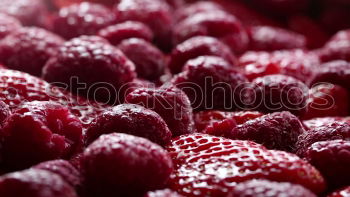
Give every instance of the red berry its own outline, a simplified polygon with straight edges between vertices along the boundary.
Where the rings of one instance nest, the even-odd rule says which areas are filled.
[[[322,117],[320,118],[315,118],[308,120],[304,120],[303,123],[306,129],[306,130],[315,129],[313,128],[324,126],[330,123],[337,122],[346,122],[350,124],[350,117]]]
[[[227,119],[233,119],[233,112],[229,112],[219,111],[210,110],[208,111],[201,111],[194,114],[194,119],[196,127],[198,132],[201,132],[206,128],[216,122],[220,122]]]
[[[54,18],[53,23],[53,31],[65,38],[69,39],[83,35],[95,35],[99,30],[104,28],[115,23],[115,17],[111,10],[99,4],[84,2],[82,2],[65,7],[61,8],[58,13],[58,16]]]
[[[212,135],[215,136],[227,136],[231,133],[232,129],[234,129],[237,125],[237,124],[234,119],[225,119],[223,120],[214,122],[206,127],[202,132],[206,134]]]
[[[129,103],[141,105],[156,112],[164,119],[173,135],[173,136],[177,136],[181,135],[195,132],[195,127],[193,119],[192,109],[188,98],[186,94],[181,90],[171,86],[163,86],[159,88],[140,88],[135,90],[126,96],[126,103]]]
[[[305,161],[292,154],[281,151],[269,150],[262,146],[253,142],[247,141],[232,140],[203,134],[194,134],[190,135],[185,135],[174,139],[167,149],[172,157],[176,167],[169,184],[170,188],[186,196],[226,196],[228,191],[232,190],[235,184],[252,179],[267,179],[273,181],[289,182],[301,185],[317,193],[322,192],[325,187],[323,178],[317,170]]]
[[[339,139],[346,140],[350,138],[350,124],[349,124],[345,122],[335,121],[318,127],[312,128],[306,132],[299,136],[298,142],[297,142],[296,146],[297,154],[302,157],[306,156],[307,149],[313,144],[317,142],[329,140],[335,140]]]
[[[127,21],[125,22],[109,26],[105,28],[100,30],[98,33],[98,35],[104,38],[109,41],[112,45],[117,45],[122,41],[126,39],[133,38],[139,38],[143,39],[147,41],[152,41],[154,36],[152,31],[149,27],[142,23],[134,21]]]
[[[218,4],[216,2],[208,1],[199,1],[194,3],[186,5],[186,6],[180,9],[177,9],[175,13],[174,12],[174,16],[177,22],[180,22],[187,18],[199,13],[208,13],[214,11],[223,11],[224,13],[224,8],[223,8]]]
[[[316,195],[309,190],[300,185],[286,182],[276,182],[265,180],[250,180],[241,183],[235,186],[232,192],[229,193],[228,197],[254,197],[265,196],[276,197],[280,196],[287,197],[316,197]]]
[[[81,150],[83,144],[82,129],[82,125],[79,119],[72,115],[67,108],[61,105],[51,102],[34,101],[32,102],[26,103],[16,109],[5,121],[3,125],[3,129],[0,131],[0,135],[3,139],[1,143],[2,149],[3,162],[4,166],[10,170],[24,169],[40,162],[60,158],[68,158],[74,154]]]
[[[86,132],[87,138],[87,143],[90,144],[100,136],[103,134],[114,133],[112,132],[121,133],[125,133],[130,134],[136,136],[143,137],[153,142],[161,145],[165,145],[171,141],[172,134],[167,125],[160,115],[153,111],[145,108],[141,106],[132,104],[123,104],[115,107],[99,115],[90,125],[90,126]]]
[[[219,57],[211,56],[200,56],[200,57],[190,60],[186,64],[183,71],[174,77],[171,82],[186,93],[191,101],[192,107],[196,110],[205,110],[209,109],[222,110],[235,109],[243,107],[245,95],[241,93],[244,88],[247,84],[247,79],[228,62]]]
[[[92,197],[103,196],[137,196],[148,191],[161,188],[167,181],[173,169],[171,159],[166,151],[159,146],[146,139],[125,134],[115,134],[103,135],[86,149],[82,158],[82,165],[83,175],[88,193]]]
[[[334,60],[339,60],[339,59],[343,60],[350,61],[350,30],[342,30],[335,34],[326,44],[320,51],[320,57],[323,62],[326,62]]]
[[[108,44],[106,40],[95,36],[82,36],[68,41],[62,46],[59,49],[58,53],[48,61],[43,70],[43,78],[49,82],[54,82],[58,85],[67,88],[74,93],[111,104],[119,103],[123,101],[123,94],[120,90],[125,84],[132,81],[136,76],[134,64],[118,49]]]
[[[11,115],[11,111],[9,107],[5,102],[1,101],[0,102],[0,127],[1,129],[2,125],[7,117]]]
[[[305,37],[299,34],[285,29],[269,26],[254,26],[249,28],[248,29],[248,33],[250,40],[250,50],[263,51],[271,51],[284,49],[305,48],[306,46],[306,41]]]
[[[135,64],[136,70],[138,77],[150,80],[155,81],[163,74],[164,74],[167,62],[164,54],[157,48],[150,43],[141,39],[135,38],[130,38],[132,39],[127,39],[121,42],[117,47]]]
[[[233,112],[233,116],[234,120],[238,123],[236,124],[244,124],[246,122],[260,117],[264,115],[263,114],[259,112],[255,111],[242,111],[240,112]]]
[[[350,186],[343,188],[336,191],[328,195],[327,197],[346,197],[350,196]]]
[[[277,113],[268,114],[258,118],[251,120],[236,127],[229,133],[228,133],[227,137],[231,139],[248,140],[254,141],[263,145],[270,149],[275,149],[287,151],[291,152],[294,151],[296,143],[300,134],[304,133],[304,129],[302,124],[298,118],[288,112],[275,112]]]
[[[164,190],[160,190],[149,192],[143,197],[183,197],[183,196],[169,189],[162,189]]]
[[[27,197],[76,197],[78,196],[72,187],[61,178],[60,176],[45,170],[33,169],[11,173],[0,177],[0,192],[2,197],[26,196]]]
[[[9,16],[8,16],[4,14],[0,14],[0,39],[2,39],[4,38],[11,33],[20,29],[21,28],[21,24],[16,18]]]
[[[345,116],[349,115],[349,109],[350,109],[349,105],[350,97],[348,91],[344,88],[337,85],[330,84],[322,84],[315,86],[310,89],[307,111],[302,117],[304,119],[309,119],[317,117],[338,116]]]
[[[348,178],[350,175],[349,164],[350,166],[350,142],[343,140],[331,140],[329,141],[324,141],[313,143],[307,150],[305,154],[305,158],[314,166],[321,172],[328,184],[328,187],[333,188],[338,188],[342,186],[350,185],[350,182]]]
[[[207,55],[216,56],[221,57],[227,61],[232,64],[236,64],[236,59],[235,57],[227,46],[218,40],[214,38],[205,36],[198,36],[191,38],[176,46],[171,53],[171,57],[169,67],[172,73],[180,73],[183,67],[188,60],[193,59],[200,56]]]
[[[27,28],[23,28],[12,33],[5,38],[1,40],[0,45],[0,62],[7,66],[8,68],[23,71],[36,76],[41,76],[42,69],[49,58],[53,56],[57,53],[59,46],[63,44],[64,40],[60,37],[52,33],[40,28],[32,27]]]
[[[193,15],[185,19],[174,27],[174,37],[173,39],[175,44],[178,44],[192,37],[202,35],[216,37],[228,46],[230,47],[233,52],[238,53],[243,53],[248,47],[249,41],[247,33],[243,27],[240,21],[234,16],[224,12],[220,11],[213,11],[209,12],[198,13]]]

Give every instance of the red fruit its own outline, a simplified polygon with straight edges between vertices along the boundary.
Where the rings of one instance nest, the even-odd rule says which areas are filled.
[[[69,162],[65,160],[50,160],[52,161],[47,161],[39,164],[30,168],[35,169],[45,170],[54,174],[55,174],[59,175],[62,179],[70,185],[75,188],[79,186],[81,183],[80,172]]]
[[[344,88],[337,85],[330,84],[326,83],[322,84],[312,87],[310,90],[308,101],[307,113],[303,115],[302,119],[310,119],[318,117],[337,116],[345,116],[349,115],[349,105],[350,97],[348,91]]]
[[[305,157],[306,155],[307,149],[313,144],[317,142],[329,140],[338,140],[336,139],[346,140],[350,138],[350,124],[349,124],[345,122],[335,121],[318,127],[312,128],[300,136],[296,145],[297,150],[296,153],[301,157]]]
[[[350,175],[349,164],[350,166],[350,142],[343,140],[331,140],[329,141],[324,141],[313,143],[307,150],[305,154],[305,158],[322,173],[330,188],[338,188],[342,186],[350,185],[350,182],[348,178]]]
[[[206,128],[216,122],[220,122],[227,119],[233,119],[233,116],[234,112],[230,112],[218,111],[209,110],[211,111],[201,111],[194,114],[194,119],[196,127],[198,132],[201,132]]]
[[[125,22],[109,26],[105,28],[100,30],[98,33],[98,35],[104,38],[109,41],[112,45],[117,45],[122,41],[126,39],[133,38],[139,38],[143,39],[147,41],[152,41],[154,36],[152,31],[149,27],[142,23],[134,21],[127,21]]]
[[[136,196],[144,194],[148,191],[161,188],[167,181],[173,169],[171,159],[166,151],[159,146],[146,139],[125,134],[115,134],[103,135],[86,149],[82,158],[83,177],[85,181],[85,185],[89,195],[94,197],[101,196]]]
[[[178,22],[180,22],[187,18],[199,13],[207,13],[215,11],[220,11],[224,12],[224,8],[222,7],[218,4],[214,2],[208,1],[200,1],[189,4],[180,9],[177,9],[175,13],[174,14],[175,20]]]
[[[302,82],[292,77],[284,75],[265,75],[267,76],[256,78],[253,82],[253,90],[255,95],[249,103],[252,103],[252,107],[261,111],[268,113],[268,112],[285,111],[289,111],[297,115],[302,115],[305,111],[307,106],[306,102],[308,95],[309,88]]]
[[[350,61],[350,29],[346,30],[344,30],[340,31],[333,36],[320,51],[320,57],[323,62],[326,62],[334,60],[343,60]]]
[[[54,56],[57,52],[60,45],[64,44],[64,40],[60,37],[50,32],[40,28],[32,27],[20,29],[12,33],[5,38],[1,40],[0,45],[0,62],[7,66],[7,67],[11,69],[18,70],[37,76],[41,76],[42,70],[43,67],[50,57]]]
[[[45,19],[45,15],[47,11],[43,0],[1,0],[0,3],[0,13],[6,14],[13,17],[18,19],[23,25],[28,26],[39,25],[44,21],[41,21]]]
[[[59,176],[53,173],[44,170],[32,169],[11,173],[0,177],[0,192],[2,197],[26,196],[27,197],[77,197],[77,195],[73,188],[67,183]]]
[[[221,57],[227,61],[232,64],[236,64],[236,59],[228,47],[218,40],[214,38],[205,36],[198,36],[191,38],[176,46],[171,53],[171,57],[169,67],[172,73],[180,73],[183,67],[188,60],[193,59],[200,56],[208,55]]]
[[[307,9],[311,1],[309,0],[253,0],[253,2],[252,2],[256,7],[260,8],[264,11],[265,11],[269,14],[273,13],[274,14],[283,15],[281,16],[290,15],[301,12]]]
[[[6,118],[11,115],[11,111],[8,105],[2,101],[0,101],[0,129],[2,125]]]
[[[321,118],[315,118],[308,120],[304,120],[303,123],[305,127],[307,130],[314,129],[314,128],[324,126],[330,123],[335,122],[346,122],[350,124],[350,117],[323,117]]]
[[[350,196],[350,186],[340,189],[339,190],[332,193],[327,196],[328,197],[346,197]]]
[[[214,122],[208,126],[203,130],[203,133],[215,136],[219,136],[219,137],[223,136],[227,136],[231,133],[232,129],[234,129],[237,125],[237,124],[234,119],[225,119],[225,120]]]
[[[183,196],[169,189],[162,189],[164,190],[160,190],[149,192],[143,197],[183,197]]]
[[[211,110],[209,109],[222,110],[235,109],[243,107],[245,96],[242,92],[246,86],[247,79],[229,63],[220,57],[210,56],[201,56],[199,57],[188,61],[184,68],[184,71],[175,76],[174,77],[171,82],[186,93],[191,101],[192,107],[196,110]]]
[[[55,17],[53,21],[53,31],[65,38],[69,39],[83,35],[95,35],[99,30],[104,28],[115,23],[115,17],[111,10],[99,4],[84,2],[82,2],[65,7],[61,8],[58,13],[58,16]]]
[[[134,64],[118,49],[108,44],[106,40],[95,36],[82,36],[66,42],[64,45],[59,48],[59,52],[47,62],[43,70],[43,78],[49,82],[53,82],[59,86],[67,88],[75,94],[80,94],[80,95],[108,103],[113,104],[119,103],[123,101],[123,94],[120,90],[125,84],[132,81],[136,76]]]
[[[171,12],[171,9],[166,2],[162,1],[146,0],[120,0],[114,7],[114,11],[116,15],[118,22],[122,22],[130,20],[142,22],[151,28],[155,36],[155,40],[156,44],[162,48],[167,50],[171,48],[171,41],[170,37],[173,24],[173,20]]]
[[[185,5],[185,0],[165,0],[166,3],[174,10],[181,8]]]
[[[186,94],[182,91],[172,86],[163,86],[159,88],[140,88],[135,90],[126,96],[125,103],[129,103],[141,105],[158,113],[165,121],[173,135],[173,136],[177,136],[181,135],[195,132],[195,127],[193,119],[192,109],[188,98]]]
[[[243,53],[248,47],[249,41],[247,33],[243,27],[240,21],[234,16],[224,12],[220,11],[213,11],[209,12],[198,13],[193,15],[185,19],[174,27],[174,34],[173,39],[175,44],[178,44],[186,40],[195,36],[209,36],[217,38],[230,47],[233,52],[238,53]]]
[[[250,50],[261,51],[271,51],[285,49],[306,48],[306,41],[305,37],[299,34],[285,29],[269,26],[256,26],[248,28],[248,33],[250,40]]]
[[[276,197],[280,196],[287,197],[316,197],[316,195],[309,190],[300,185],[286,182],[276,182],[265,180],[250,180],[241,183],[235,186],[233,190],[229,193],[228,197],[246,197],[271,196]]]
[[[136,136],[142,137],[148,139],[153,142],[161,145],[165,145],[171,141],[172,134],[167,125],[160,115],[153,111],[145,108],[141,106],[132,104],[123,104],[115,107],[110,110],[103,113],[96,117],[96,118],[90,125],[90,126],[86,132],[87,143],[90,144],[100,136],[103,134],[114,133],[112,132],[121,133],[125,133]]]
[[[167,149],[172,157],[175,164],[177,164],[174,172],[169,183],[170,188],[186,196],[226,196],[228,191],[232,190],[234,186],[238,183],[253,179],[265,179],[273,181],[289,182],[301,185],[317,193],[322,192],[325,187],[323,178],[318,171],[305,161],[292,154],[281,151],[269,150],[262,146],[253,142],[234,140],[202,134],[192,134],[178,137],[174,139]]]
[[[136,38],[130,38],[132,39],[127,39],[121,42],[117,47],[135,64],[136,70],[138,77],[146,79],[153,81],[157,80],[163,74],[164,74],[167,62],[164,54],[157,48],[150,43],[144,40]]]
[[[4,14],[0,14],[0,39],[2,39],[11,33],[18,30],[22,27],[21,23],[15,18]]]
[[[263,145],[270,149],[275,149],[287,151],[291,152],[294,151],[296,143],[300,134],[304,133],[304,129],[302,124],[298,118],[288,112],[275,112],[277,113],[268,114],[258,118],[251,120],[236,127],[226,136],[231,139],[248,140],[254,141]]]
[[[12,170],[24,169],[43,161],[61,158],[68,158],[74,154],[81,150],[83,144],[82,127],[80,120],[70,113],[68,109],[61,105],[51,102],[34,101],[32,102],[26,103],[16,109],[5,121],[3,125],[3,129],[0,131],[0,135],[3,139],[1,143],[1,153],[3,157],[3,164],[7,169]]]

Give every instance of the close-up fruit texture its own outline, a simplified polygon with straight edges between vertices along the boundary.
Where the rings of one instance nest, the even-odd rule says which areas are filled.
[[[0,0],[0,197],[350,197],[350,0]]]

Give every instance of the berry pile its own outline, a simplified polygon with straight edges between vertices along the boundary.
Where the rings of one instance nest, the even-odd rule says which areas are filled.
[[[103,0],[0,0],[0,197],[318,197],[350,197],[350,38],[350,0],[344,0]]]

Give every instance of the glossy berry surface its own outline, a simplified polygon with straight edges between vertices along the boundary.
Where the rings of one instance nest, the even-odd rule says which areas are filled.
[[[224,11],[224,10],[218,3],[209,1],[200,1],[189,4],[185,6],[180,9],[176,10],[176,12],[174,13],[176,21],[179,22],[180,22],[189,17],[190,17],[195,14],[200,13],[208,13],[214,11]]]
[[[83,176],[85,181],[86,188],[90,196],[124,196],[141,195],[148,191],[160,188],[166,183],[173,168],[171,159],[166,151],[159,146],[146,139],[125,134],[110,134],[102,136],[88,147],[84,152],[82,159]]]
[[[164,190],[160,190],[148,192],[147,193],[144,197],[183,197],[183,196],[169,189],[162,189]]]
[[[11,111],[8,105],[2,101],[0,101],[0,125],[2,125],[6,118],[11,115]]]
[[[40,28],[32,27],[20,29],[12,33],[5,38],[1,40],[0,45],[0,62],[7,66],[7,67],[11,69],[18,70],[37,76],[41,76],[42,69],[49,58],[53,56],[57,53],[59,46],[63,44],[64,40],[60,37],[55,34]]]
[[[2,39],[6,36],[13,32],[14,31],[16,31],[21,28],[22,25],[21,24],[16,18],[3,14],[0,14],[0,39]]]
[[[346,187],[341,189],[340,189],[328,195],[328,197],[346,197],[350,195],[350,187]]]

